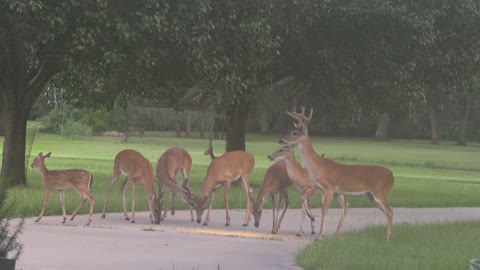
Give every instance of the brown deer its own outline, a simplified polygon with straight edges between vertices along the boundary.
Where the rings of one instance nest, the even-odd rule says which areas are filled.
[[[259,227],[264,203],[267,195],[270,194],[271,198],[273,221],[271,233],[275,235],[278,231],[289,204],[288,188],[293,184],[288,176],[285,162],[276,162],[267,169],[264,176],[263,181],[256,199],[253,203],[252,213],[254,218],[254,227]],[[284,209],[279,217],[279,213],[282,201],[284,202]],[[278,197],[274,195],[278,193]]]
[[[247,209],[243,226],[247,226],[250,221],[251,204],[252,198],[251,200],[250,178],[255,162],[254,156],[249,153],[242,151],[231,151],[233,152],[228,152],[217,158],[212,160],[207,170],[207,174],[203,183],[200,194],[195,200],[197,222],[200,223],[204,211],[204,207],[207,200],[210,199],[210,203],[207,215],[204,221],[203,225],[208,225],[210,218],[210,214],[214,199],[216,190],[222,186],[224,186],[224,196],[226,211],[226,226],[230,226],[230,219],[228,203],[231,183],[236,181],[240,181],[241,186],[246,194],[247,202]]]
[[[191,194],[189,186],[189,177],[192,164],[192,158],[186,150],[182,148],[170,148],[161,155],[156,164],[156,171],[159,187],[159,192],[161,192],[161,186],[166,185],[170,191],[170,203],[171,215],[173,216],[175,212],[174,207],[174,201],[175,195],[178,195],[185,203],[191,207],[190,213],[191,215],[191,221],[194,221],[193,213],[194,203],[193,193]],[[175,178],[179,171],[183,176],[183,182],[179,183]],[[166,208],[162,216],[163,220],[166,216],[168,211]]]
[[[377,205],[379,209],[385,213],[387,220],[387,240],[392,240],[393,222],[393,210],[388,204],[387,197],[392,188],[394,183],[393,172],[383,166],[362,165],[347,165],[336,162],[327,158],[320,157],[315,151],[309,138],[307,125],[312,120],[313,108],[310,112],[310,117],[305,117],[305,107],[300,114],[294,111],[286,113],[297,121],[293,130],[287,135],[280,139],[280,143],[295,146],[300,149],[300,155],[304,165],[308,172],[311,180],[316,187],[324,191],[324,199],[322,209],[322,216],[319,236],[323,238],[325,221],[326,214],[335,193],[346,195],[365,195]]]
[[[102,218],[106,218],[106,211],[113,184],[116,182],[120,174],[126,175],[126,178],[121,187],[124,216],[126,220],[130,220],[127,213],[125,195],[126,185],[128,182],[131,188],[132,202],[132,209],[131,222],[135,224],[135,184],[137,183],[143,185],[147,197],[150,213],[150,218],[152,223],[159,224],[160,222],[161,208],[161,201],[162,193],[158,198],[155,192],[153,168],[148,159],[135,150],[127,149],[118,153],[115,158],[114,163],[113,175],[111,180],[102,214]]]
[[[65,207],[65,203],[64,190],[73,188],[83,197],[79,205],[72,214],[71,221],[74,219],[78,212],[87,199],[89,202],[90,208],[88,221],[86,225],[90,225],[92,219],[92,215],[94,204],[94,198],[90,191],[91,186],[93,182],[93,175],[91,172],[81,169],[55,170],[49,171],[45,165],[45,159],[50,158],[51,152],[44,155],[40,152],[31,165],[32,168],[38,168],[40,172],[45,190],[45,197],[41,212],[35,222],[39,222],[41,219],[48,204],[50,197],[52,191],[59,191],[61,204],[63,213],[63,223],[65,223],[67,218]]]
[[[283,162],[287,165],[285,166],[288,177],[302,196],[302,217],[299,231],[296,236],[300,236],[303,232],[303,223],[305,216],[305,212],[311,221],[311,233],[314,234],[314,218],[308,204],[310,196],[317,193],[322,193],[321,189],[316,188],[310,179],[308,172],[295,158],[294,147],[287,145],[269,155],[268,157],[270,161],[274,161],[278,163]],[[343,195],[338,194],[334,194],[334,196],[343,209],[341,218],[337,227],[336,233],[339,233],[342,229],[348,207],[347,201]]]

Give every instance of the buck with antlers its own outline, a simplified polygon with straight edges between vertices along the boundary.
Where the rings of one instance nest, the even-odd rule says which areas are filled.
[[[161,186],[166,185],[170,191],[170,207],[172,217],[175,213],[174,206],[174,201],[175,195],[179,196],[187,205],[191,207],[191,221],[194,221],[193,213],[194,203],[194,198],[189,189],[189,177],[192,164],[192,158],[186,150],[182,148],[170,148],[161,155],[156,164],[156,171],[159,187],[159,191],[161,194]],[[175,178],[179,171],[183,176],[183,180],[180,184]],[[161,218],[164,219],[166,216],[168,211],[166,208]]]
[[[120,152],[115,156],[113,175],[111,180],[102,214],[102,218],[106,218],[106,211],[113,184],[116,182],[120,174],[126,175],[126,179],[121,186],[122,198],[124,214],[125,219],[135,223],[135,184],[137,183],[143,185],[147,197],[150,213],[150,218],[152,223],[159,224],[160,222],[161,208],[161,201],[162,193],[158,198],[155,192],[153,168],[148,159],[135,150],[128,149]],[[132,198],[132,210],[131,219],[128,216],[125,198],[125,191],[127,182],[130,185]]]
[[[360,165],[349,165],[341,164],[329,159],[320,157],[315,151],[309,139],[307,126],[312,117],[313,109],[310,112],[309,118],[305,116],[305,107],[300,114],[294,111],[286,113],[297,121],[293,130],[287,135],[280,140],[280,143],[295,146],[299,148],[301,157],[304,165],[308,172],[311,180],[316,187],[324,191],[324,199],[322,209],[322,216],[320,228],[320,237],[324,237],[325,218],[332,199],[335,193],[346,195],[365,195],[377,204],[379,209],[385,213],[387,220],[387,240],[392,239],[393,223],[393,210],[388,204],[387,197],[393,186],[394,182],[393,173],[388,169],[382,166]]]
[[[63,213],[63,223],[65,223],[67,216],[66,217],[65,203],[64,190],[72,188],[76,190],[82,197],[82,199],[79,205],[74,211],[70,220],[74,220],[74,218],[87,199],[89,202],[90,208],[88,221],[86,225],[90,224],[92,220],[92,215],[94,204],[94,196],[89,192],[93,182],[93,175],[91,172],[81,169],[55,170],[49,171],[45,165],[45,159],[50,158],[51,152],[44,155],[40,152],[31,165],[32,168],[38,168],[40,172],[45,190],[45,197],[41,212],[35,222],[39,222],[41,219],[48,204],[50,197],[52,191],[59,191],[61,204]]]
[[[286,172],[288,177],[301,195],[302,207],[302,215],[299,232],[297,234],[299,237],[303,232],[303,223],[306,213],[311,222],[311,233],[314,234],[314,219],[309,206],[309,197],[316,193],[320,193],[323,191],[315,186],[310,179],[308,172],[295,158],[294,147],[287,145],[269,155],[268,157],[270,161],[275,161],[278,163],[282,162],[285,163]],[[337,227],[336,233],[339,233],[342,229],[348,207],[348,203],[344,196],[340,194],[334,194],[334,196],[343,209],[341,218]]]
[[[204,211],[204,207],[207,200],[210,199],[210,205],[205,219],[203,225],[208,225],[210,218],[210,214],[214,199],[216,190],[222,186],[224,186],[224,196],[226,212],[226,226],[230,226],[230,219],[228,203],[231,184],[232,182],[239,181],[242,188],[246,194],[247,202],[247,209],[243,226],[247,226],[250,221],[251,204],[251,200],[250,178],[255,162],[254,156],[249,153],[242,151],[231,151],[233,152],[228,152],[217,158],[212,160],[207,170],[207,174],[205,178],[202,186],[200,195],[195,199],[197,222],[200,223]]]

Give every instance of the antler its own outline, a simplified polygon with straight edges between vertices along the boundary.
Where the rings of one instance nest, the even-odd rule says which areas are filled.
[[[297,127],[301,125],[305,125],[305,126],[309,124],[312,118],[313,114],[313,108],[310,109],[310,112],[309,117],[306,117],[305,114],[305,108],[303,105],[301,108],[301,113],[297,113],[296,111],[296,107],[295,106],[292,110],[292,112],[287,111],[286,113],[296,121],[299,123],[295,123],[295,127]]]

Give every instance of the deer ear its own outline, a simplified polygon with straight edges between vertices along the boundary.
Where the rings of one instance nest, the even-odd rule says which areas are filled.
[[[51,154],[51,152],[47,153],[44,157],[45,158],[50,158]]]
[[[38,155],[38,156],[43,157],[43,153],[41,151]]]

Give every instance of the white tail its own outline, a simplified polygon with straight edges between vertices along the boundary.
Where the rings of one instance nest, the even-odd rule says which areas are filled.
[[[207,170],[207,174],[201,189],[201,193],[195,200],[197,218],[197,222],[200,223],[206,201],[210,198],[210,205],[203,225],[207,225],[210,220],[210,214],[215,195],[215,190],[224,185],[224,195],[226,211],[226,226],[229,226],[230,222],[230,218],[228,204],[230,187],[232,182],[239,180],[242,188],[245,191],[247,200],[247,209],[243,226],[247,226],[250,221],[251,203],[251,199],[250,178],[255,162],[254,156],[249,153],[242,151],[232,151],[212,160]]]
[[[293,183],[297,190],[302,196],[302,217],[299,231],[296,235],[300,236],[303,232],[303,223],[305,216],[305,212],[311,220],[311,233],[314,234],[314,219],[309,206],[309,197],[317,193],[324,192],[320,189],[316,188],[312,181],[311,181],[307,170],[301,166],[301,164],[295,159],[294,148],[291,146],[285,146],[274,152],[268,156],[269,160],[279,162],[284,162],[286,165],[286,172]],[[339,233],[342,229],[348,207],[348,204],[344,196],[340,194],[334,194],[334,196],[342,207],[343,209],[341,218],[337,227],[336,233]]]
[[[79,205],[72,214],[71,220],[73,220],[87,199],[90,206],[88,221],[86,225],[90,224],[92,220],[92,215],[94,204],[94,196],[89,192],[93,181],[93,174],[85,170],[81,169],[55,170],[49,171],[45,165],[45,160],[51,156],[51,152],[47,153],[45,156],[40,152],[31,165],[32,168],[38,168],[40,172],[45,189],[45,197],[41,212],[35,222],[40,221],[48,204],[50,198],[51,192],[57,190],[60,194],[60,198],[63,214],[63,223],[65,223],[67,218],[66,214],[65,205],[64,190],[72,188],[76,190],[82,197],[82,199]]]
[[[393,186],[394,182],[393,174],[389,169],[380,166],[362,165],[349,165],[341,164],[329,159],[320,157],[315,151],[309,139],[307,126],[311,119],[313,111],[311,110],[308,119],[304,114],[305,109],[302,107],[302,113],[290,112],[286,113],[298,122],[294,125],[297,127],[279,141],[281,143],[296,146],[300,149],[300,153],[303,163],[309,174],[311,180],[316,187],[324,191],[324,199],[322,209],[322,216],[320,232],[320,237],[324,237],[325,216],[335,193],[346,195],[365,195],[375,202],[379,209],[385,213],[387,220],[387,240],[392,239],[393,227],[393,211],[387,201],[387,197]]]
[[[217,158],[214,154],[213,152],[212,139],[211,137],[209,141],[209,146],[207,150],[204,153],[204,155],[206,155],[210,156],[211,160],[213,160]]]
[[[170,148],[161,155],[156,164],[156,171],[159,187],[159,192],[161,192],[161,186],[166,185],[170,191],[170,207],[172,217],[175,213],[174,206],[174,199],[175,195],[179,196],[184,202],[192,208],[194,208],[194,201],[193,194],[191,194],[189,186],[189,177],[192,164],[192,159],[188,152],[182,148]],[[183,176],[183,182],[178,182],[175,178],[179,171]],[[165,209],[162,216],[162,220],[166,217],[168,210]],[[193,213],[193,209],[191,209],[191,221],[194,221]]]
[[[115,156],[113,174],[103,209],[102,218],[106,218],[106,211],[110,194],[112,190],[113,185],[121,174],[126,175],[127,177],[121,186],[123,204],[124,216],[126,220],[130,220],[127,213],[125,197],[126,184],[128,183],[131,187],[132,203],[132,209],[131,222],[135,223],[135,183],[143,185],[148,201],[150,212],[150,218],[152,223],[159,224],[160,222],[161,208],[161,198],[162,194],[160,194],[160,198],[156,196],[155,190],[153,169],[148,159],[136,151],[134,150],[128,149],[120,152]]]

